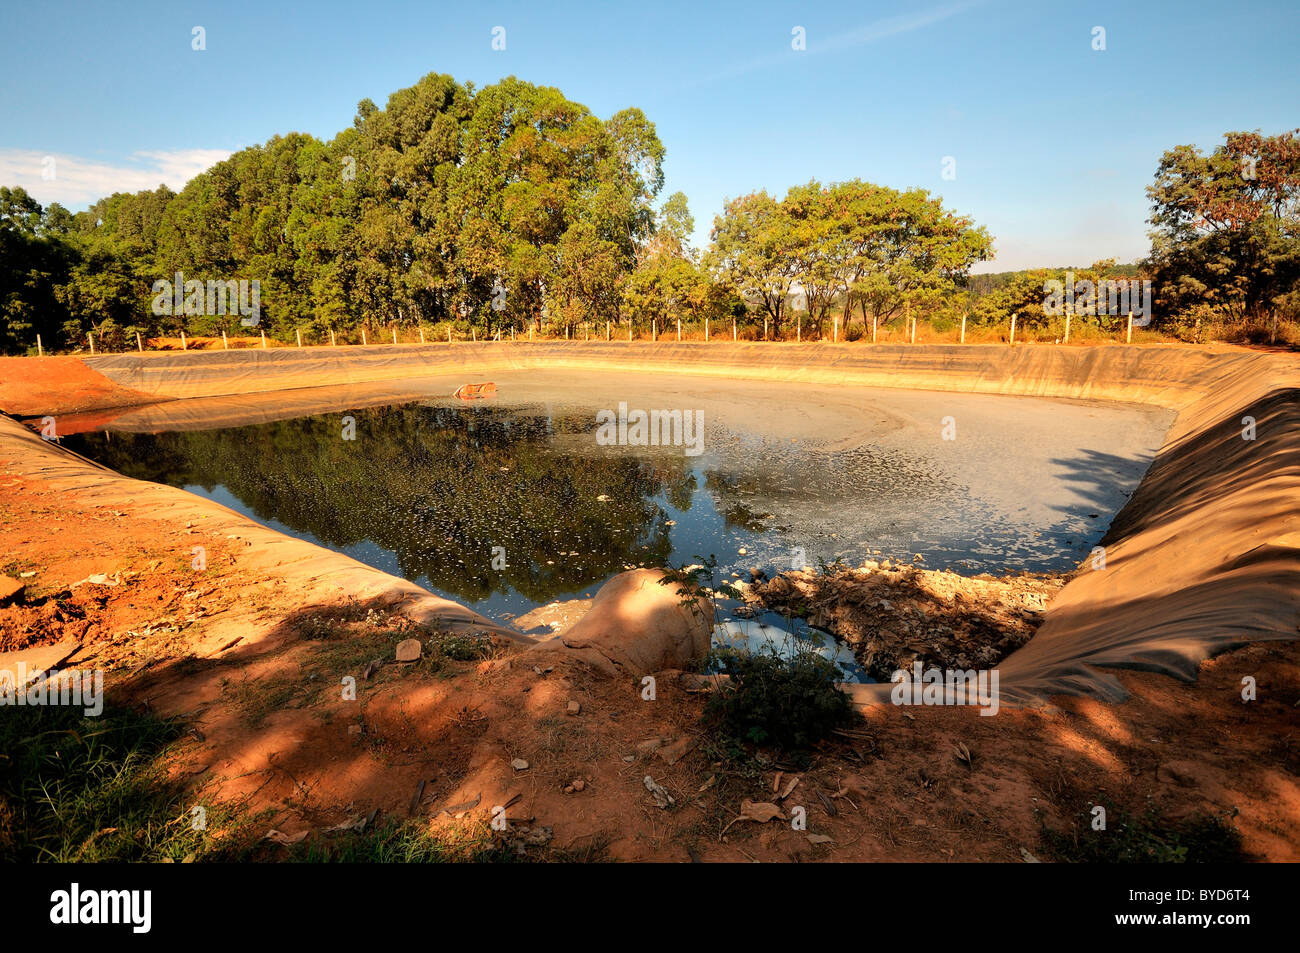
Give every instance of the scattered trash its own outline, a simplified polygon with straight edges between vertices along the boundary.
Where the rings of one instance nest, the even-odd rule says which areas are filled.
[[[72,584],[69,589],[75,589],[80,586],[86,584],[108,586],[116,586],[122,583],[120,573],[115,573],[111,578],[105,574],[101,573],[92,574],[86,578]]]
[[[271,829],[264,838],[282,846],[291,846],[301,842],[308,836],[309,831],[305,830],[293,835],[287,835],[275,829]]]
[[[367,821],[365,814],[360,814],[350,819],[333,826],[324,829],[324,833],[335,833],[353,831],[361,832],[365,829]]]
[[[646,775],[643,780],[644,787],[652,794],[657,806],[663,810],[675,802],[671,795],[649,775]]]
[[[464,384],[455,391],[452,396],[461,399],[480,399],[495,395],[497,391],[496,383],[490,382],[475,384]]]

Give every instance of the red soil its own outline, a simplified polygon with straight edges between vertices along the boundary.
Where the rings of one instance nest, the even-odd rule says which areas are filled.
[[[118,385],[74,357],[53,356],[40,358],[18,357],[0,357],[0,411],[20,418],[47,413],[54,404],[51,397],[57,394],[57,404],[64,413],[106,409],[154,401],[158,399]]]
[[[512,824],[550,827],[554,849],[632,860],[1023,860],[1022,850],[1048,860],[1041,824],[1056,828],[1103,799],[1137,815],[1156,805],[1170,818],[1236,809],[1246,851],[1253,859],[1300,860],[1300,736],[1295,713],[1300,681],[1300,642],[1258,644],[1205,662],[1194,685],[1143,672],[1119,676],[1132,697],[1120,705],[1063,697],[1046,710],[1005,710],[990,719],[968,708],[869,708],[863,727],[816,750],[808,764],[727,761],[701,724],[704,695],[689,693],[673,673],[659,673],[657,700],[644,702],[635,683],[604,677],[563,656],[540,672],[504,644],[496,661],[449,663],[437,671],[390,663],[403,626],[394,606],[374,605],[373,621],[355,621],[323,638],[312,628],[344,611],[344,603],[305,605],[277,579],[241,569],[240,545],[135,510],[88,505],[17,476],[0,460],[0,548],[10,575],[33,570],[26,604],[0,610],[5,647],[46,642],[57,633],[81,644],[69,665],[106,667],[110,701],[190,718],[200,733],[173,754],[174,774],[191,779],[196,794],[273,812],[266,826],[322,838],[324,828],[372,811],[446,830],[484,822],[494,805],[507,805]],[[91,585],[75,604],[86,622],[22,635],[34,611],[76,582],[99,572],[123,580],[119,586]],[[728,825],[746,799],[778,803],[784,819]],[[671,794],[676,804],[661,810],[643,784],[647,775]],[[356,672],[359,701],[344,701],[337,689],[341,675]],[[190,569],[190,549],[197,539],[209,548],[207,572]],[[371,655],[391,660],[368,679],[357,669]],[[1241,701],[1242,676],[1258,681],[1259,701]],[[791,829],[792,806],[807,809],[807,832]],[[660,754],[657,738],[686,751],[679,760]],[[957,744],[972,752],[970,765],[955,755]],[[772,789],[781,788],[800,780],[784,801]]]

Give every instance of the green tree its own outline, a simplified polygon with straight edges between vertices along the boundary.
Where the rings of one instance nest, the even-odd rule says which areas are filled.
[[[1177,146],[1162,155],[1153,184],[1146,190],[1151,201],[1152,247],[1147,266],[1154,272],[1156,314],[1177,314],[1204,306],[1235,318],[1255,318],[1292,305],[1300,274],[1300,129],[1273,136],[1241,132],[1227,133],[1224,143],[1207,155],[1190,145]]]

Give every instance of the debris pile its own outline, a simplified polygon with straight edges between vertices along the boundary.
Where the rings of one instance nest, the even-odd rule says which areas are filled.
[[[1027,641],[1037,629],[1050,598],[1066,583],[1063,575],[1026,573],[1000,579],[986,575],[966,577],[953,573],[892,564],[888,561],[867,561],[858,569],[838,568],[796,571],[738,586],[749,604],[804,619],[808,624],[829,632],[849,647],[869,676],[887,682],[896,670],[909,669],[917,660],[927,667],[974,669],[991,667]]]

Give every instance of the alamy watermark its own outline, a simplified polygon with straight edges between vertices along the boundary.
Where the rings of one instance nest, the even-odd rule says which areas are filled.
[[[61,671],[50,673],[40,669],[30,676],[25,662],[19,661],[13,669],[0,669],[0,706],[65,706],[82,707],[85,717],[96,717],[103,713],[103,669]]]
[[[82,888],[78,882],[72,882],[68,890],[57,890],[51,893],[50,923],[57,925],[129,925],[136,934],[150,933],[152,894],[148,889],[95,890]]]
[[[1072,271],[1066,271],[1065,280],[1050,279],[1044,282],[1043,290],[1047,295],[1043,307],[1045,316],[1078,315],[1134,316],[1133,324],[1137,327],[1144,327],[1150,324],[1152,307],[1152,282],[1145,279],[1106,279],[1096,282],[1086,279],[1076,281]]]
[[[981,716],[995,715],[999,709],[999,674],[997,669],[982,670],[940,669],[936,667],[924,670],[920,661],[915,661],[911,671],[900,669],[891,674],[890,682],[895,683],[891,693],[891,701],[896,705],[953,706],[976,706],[981,708]]]
[[[704,450],[704,410],[628,410],[627,402],[619,402],[617,413],[612,410],[599,410],[596,415],[596,439],[599,446],[682,446],[686,456],[699,456]]]
[[[260,321],[260,279],[210,280],[205,283],[197,279],[186,280],[181,272],[175,272],[174,281],[160,279],[154,282],[152,288],[154,295],[151,310],[155,316],[181,315],[190,316],[221,316],[238,313],[241,317],[241,324],[246,327],[256,327]]]

